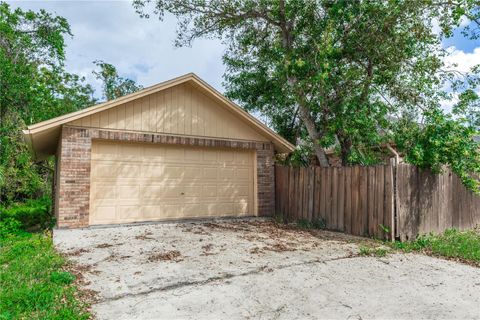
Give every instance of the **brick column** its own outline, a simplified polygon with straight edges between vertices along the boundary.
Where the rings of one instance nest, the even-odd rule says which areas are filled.
[[[275,196],[275,184],[274,161],[274,154],[273,145],[270,143],[260,143],[256,145],[257,163],[257,182],[258,216],[274,216]]]
[[[61,134],[61,146],[59,152],[60,158],[58,191],[57,226],[60,228],[72,228],[85,227],[89,225],[90,176],[91,156],[91,149],[92,141],[89,129],[83,129],[67,127],[63,127]]]

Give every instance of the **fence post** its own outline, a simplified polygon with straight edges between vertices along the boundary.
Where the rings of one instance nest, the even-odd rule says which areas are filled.
[[[389,210],[387,210],[388,218],[387,216],[389,222],[388,226],[390,229],[390,233],[388,236],[390,241],[394,242],[397,234],[397,213],[396,215],[397,209],[397,179],[396,175],[397,171],[397,158],[391,158],[390,163],[387,167],[389,168],[387,172],[389,184],[387,194],[386,193],[387,199],[387,205],[389,206]]]

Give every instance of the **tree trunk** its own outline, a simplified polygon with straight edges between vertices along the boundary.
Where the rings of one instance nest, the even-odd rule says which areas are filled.
[[[328,159],[325,152],[323,148],[319,143],[320,138],[321,138],[320,134],[316,128],[314,122],[311,118],[309,111],[304,105],[299,105],[299,115],[303,122],[311,139],[312,139],[315,152],[317,158],[321,167],[329,167]]]
[[[349,139],[343,140],[339,139],[340,146],[341,158],[342,166],[347,166],[348,164],[348,157],[350,153],[352,145],[351,141]]]
[[[310,112],[306,104],[306,96],[302,89],[297,87],[298,79],[294,76],[291,75],[287,77],[287,82],[293,92],[297,95],[296,99],[298,104],[299,116],[306,128],[310,138],[312,139],[316,156],[321,167],[329,167],[328,159],[323,148],[319,143],[321,136],[315,125],[315,123],[310,114]],[[282,46],[287,52],[291,51],[293,38],[291,30],[293,24],[287,21],[287,18],[285,12],[285,0],[279,0],[280,25],[282,42]]]

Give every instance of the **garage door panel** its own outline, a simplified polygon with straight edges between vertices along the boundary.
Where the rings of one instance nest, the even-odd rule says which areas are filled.
[[[185,205],[183,211],[183,216],[186,217],[195,217],[202,214],[206,212],[208,212],[208,205],[203,203],[195,203],[191,204],[191,203]]]
[[[192,186],[187,186],[184,188],[185,196],[186,197],[201,197],[202,195],[202,191],[201,186],[194,185]]]
[[[104,199],[106,199],[115,200],[117,196],[116,193],[116,186],[109,183],[105,184],[93,184],[91,188],[91,192],[92,196],[99,200]]]
[[[138,199],[140,196],[140,187],[135,185],[136,186],[126,185],[121,185],[117,186],[117,194],[119,199]]]
[[[141,167],[142,175],[142,177],[155,179],[156,178],[160,178],[164,177],[165,173],[164,172],[164,166],[151,164],[146,164]]]
[[[241,216],[254,214],[254,152],[246,150],[219,149],[194,147],[164,146],[136,143],[121,144],[104,141],[94,141],[92,148],[91,205],[90,224],[114,223],[200,217],[225,216]]]
[[[235,153],[235,163],[239,165],[250,165],[251,159],[250,155],[247,153]]]
[[[164,172],[164,178],[167,179],[173,179],[182,178],[184,175],[184,167],[181,166],[165,165]]]
[[[140,218],[143,218],[149,220],[154,220],[158,217],[158,213],[161,212],[162,212],[162,206],[160,205],[150,205],[148,206],[142,206],[141,209],[141,213],[142,213]]]
[[[93,166],[92,175],[96,177],[97,178],[108,178],[116,175],[117,168],[116,168],[115,164],[107,163],[99,163]]]
[[[208,168],[203,168],[203,178],[206,179],[211,180],[215,180],[217,179],[217,175],[218,169],[217,167],[206,167]]]
[[[199,156],[201,157],[203,158],[203,150],[200,154],[199,153],[198,149],[186,149],[184,155],[184,159],[188,161],[190,160],[197,161],[198,161]]]
[[[162,160],[166,159],[165,150],[166,149],[161,149],[159,150],[158,146],[154,145],[150,146],[145,146],[144,149],[144,156],[147,158],[151,158],[157,160]]]
[[[234,215],[235,214],[234,209],[234,204],[232,203],[216,203],[214,206],[214,215],[216,214],[224,216]]]
[[[251,178],[251,173],[249,168],[237,168],[235,174],[235,179],[240,180],[250,180]]]
[[[166,204],[162,207],[164,208],[161,213],[164,218],[171,218],[182,217],[182,206],[179,204]],[[158,217],[158,212],[157,215]]]
[[[202,152],[202,157],[205,161],[214,163],[217,162],[217,151],[215,150],[208,150],[210,151],[206,151]]]
[[[152,198],[154,199],[173,198],[177,199],[184,191],[184,186],[173,185],[157,186],[146,185],[141,188],[142,199],[147,199]]]
[[[185,153],[184,149],[180,148],[167,148],[166,151],[166,159],[169,160],[176,160],[183,161],[185,157]]]
[[[141,219],[142,216],[141,211],[139,206],[132,206],[120,205],[116,207],[116,216],[115,218],[123,221],[130,222],[135,221],[139,219]]]
[[[99,206],[101,205],[94,207],[95,211],[95,213],[99,222],[108,221],[106,222],[111,221],[115,219],[116,217],[116,210],[115,206]]]
[[[219,161],[220,163],[224,163],[233,162],[234,160],[234,152],[230,151],[226,151],[228,152],[220,152],[219,157]]]
[[[215,185],[205,185],[204,187],[203,185],[202,195],[205,197],[216,197],[217,195],[217,186]]]
[[[118,158],[120,158],[126,160],[136,160],[142,157],[144,152],[143,151],[144,148],[142,148],[139,146],[135,144],[118,144],[119,148]]]
[[[98,165],[103,169],[100,175],[98,175],[94,171],[95,178],[115,178],[119,179],[126,178],[136,178],[140,176],[141,172],[141,164],[134,164],[127,162],[117,162],[115,163],[102,163]]]
[[[202,170],[198,170],[200,169],[197,167],[184,167],[184,171],[183,178],[188,179],[201,179],[202,177]]]
[[[239,201],[241,202],[236,202],[234,205],[235,214],[238,215],[244,215],[248,214],[248,203],[245,201]]]

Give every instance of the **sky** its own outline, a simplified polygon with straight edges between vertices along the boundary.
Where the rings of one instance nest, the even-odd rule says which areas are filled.
[[[95,67],[92,61],[101,60],[114,65],[122,77],[127,77],[146,87],[191,72],[195,73],[218,90],[223,92],[222,81],[222,76],[224,69],[222,58],[224,47],[219,40],[196,40],[192,47],[182,48],[174,48],[176,24],[174,17],[167,17],[163,22],[154,17],[143,19],[137,14],[129,1],[7,1],[13,7],[19,7],[36,11],[41,8],[66,18],[70,24],[73,38],[67,38],[66,67],[69,72],[78,74],[86,77],[87,81],[93,85],[97,92],[97,96],[101,97],[100,91],[101,87],[100,82],[93,77],[92,71]]]
[[[69,72],[79,74],[86,77],[87,81],[93,85],[97,92],[96,96],[100,98],[101,83],[92,76],[93,60],[103,60],[114,65],[122,77],[127,77],[146,87],[189,72],[195,73],[218,90],[223,93],[222,78],[225,68],[222,62],[224,47],[219,40],[196,40],[191,47],[174,48],[176,21],[174,17],[167,16],[163,22],[152,16],[149,20],[140,18],[133,8],[130,1],[66,1],[7,1],[14,7],[18,6],[24,9],[38,10],[41,8],[66,18],[71,26],[73,38],[67,38],[66,67]],[[471,66],[480,63],[480,40],[467,40],[457,31],[451,39],[446,40],[443,44],[451,53],[446,62],[459,65],[455,68],[461,71],[467,71]],[[449,109],[454,102],[445,103],[445,108]]]

